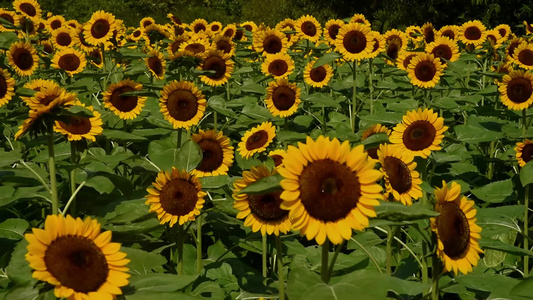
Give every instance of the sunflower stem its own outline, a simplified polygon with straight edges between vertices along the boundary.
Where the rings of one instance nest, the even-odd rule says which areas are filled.
[[[386,255],[386,272],[387,276],[391,276],[392,272],[392,243],[397,234],[399,227],[397,226],[392,226],[392,225],[387,227],[387,234]]]
[[[352,132],[355,132],[356,116],[356,109],[358,106],[356,94],[357,89],[356,87],[357,61],[354,60],[353,63],[352,73],[353,77],[352,88],[352,103],[351,122],[351,126]]]
[[[216,111],[214,111],[213,114],[214,122],[214,126],[213,124],[214,128],[215,133],[217,130],[217,118],[218,116]]]
[[[436,254],[432,254],[432,267],[433,273],[432,278],[432,282],[431,299],[434,300],[438,300],[439,298],[439,293],[438,289],[439,289],[438,285],[441,272],[441,265]]]
[[[328,274],[328,268],[329,248],[329,241],[326,237],[326,239],[322,246],[321,265],[321,278],[323,282],[327,284],[329,281]]]
[[[182,128],[178,128],[177,131],[178,136],[177,137],[177,149],[180,149],[181,148],[182,138]]]
[[[276,235],[275,238],[276,250],[276,254],[278,269],[279,294],[279,298],[280,300],[284,300],[285,298],[285,291],[284,293],[285,286],[284,279],[283,258],[283,253],[282,248],[281,239],[279,235]]]
[[[527,113],[526,109],[523,109],[522,112],[522,137],[525,138],[527,132],[528,126],[527,117]]]
[[[262,274],[264,278],[267,278],[268,274],[267,263],[267,258],[268,252],[267,254],[268,248],[267,239],[268,235],[264,234],[262,236]]]
[[[490,146],[489,155],[490,161],[489,161],[487,178],[491,181],[494,173],[494,163],[493,159],[495,155],[495,141],[491,141]]]
[[[326,135],[327,131],[327,113],[326,107],[322,107],[322,113],[323,117],[322,122],[322,130],[324,135]]]
[[[177,259],[176,263],[177,267],[177,274],[179,275],[183,275],[183,250],[184,236],[185,232],[183,226],[184,225],[179,225],[178,227],[177,240],[177,244],[176,242],[177,248],[177,252],[178,254],[176,258]]]
[[[524,250],[529,251],[529,241],[527,237],[529,236],[528,233],[528,223],[529,197],[529,185],[528,183],[525,187],[524,204],[525,209],[524,210],[524,226],[523,230],[525,238],[524,239]],[[527,278],[529,275],[529,257],[528,255],[524,255],[524,278]]]
[[[70,142],[71,155],[70,159],[71,165],[73,168],[70,172],[70,186],[72,202],[70,208],[70,214],[74,217],[75,217],[76,205],[76,201],[75,197],[76,193],[76,168],[74,167],[78,162],[78,157],[76,149],[76,145],[74,141]],[[64,212],[66,212],[65,209]]]
[[[373,94],[374,90],[373,83],[373,75],[374,77],[373,70],[373,60],[371,57],[369,60],[369,90],[370,108],[370,114],[373,115],[374,113],[374,103]]]
[[[336,260],[341,250],[344,246],[346,242],[346,240],[342,240],[344,241],[336,247],[334,254],[330,263],[329,263],[327,275],[327,280],[329,281],[332,275]]]
[[[48,133],[47,132],[48,138],[48,145],[49,159],[48,163],[50,178],[51,197],[52,207],[52,214],[59,214],[59,202],[57,188],[57,184],[56,171],[55,162],[54,139],[54,133],[53,126],[50,122],[47,127]]]
[[[106,64],[105,51],[105,47],[104,43],[101,43],[100,45],[101,49],[102,59],[102,69],[101,69],[104,74],[106,71]],[[103,79],[103,91],[104,93],[107,89],[107,76],[104,76]]]
[[[197,272],[200,273],[203,267],[202,256],[202,227],[203,219],[201,213],[196,219],[197,237],[196,235],[197,257],[197,265],[196,263],[197,268]]]

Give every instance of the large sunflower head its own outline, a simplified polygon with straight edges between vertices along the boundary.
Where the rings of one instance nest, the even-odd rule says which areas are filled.
[[[37,92],[30,99],[27,103],[31,110],[35,110],[40,109],[42,114],[55,112],[55,109],[59,107],[63,107],[67,108],[75,104],[78,100],[76,94],[68,92],[64,89],[54,84],[50,84],[42,88]]]
[[[523,42],[514,50],[513,55],[513,61],[515,62],[521,67],[527,70],[533,70],[533,43]]]
[[[39,58],[35,49],[29,42],[24,42],[20,41],[12,44],[11,45],[7,54],[9,64],[15,71],[19,76],[27,76],[32,75],[37,68],[39,62]]]
[[[118,295],[122,294],[121,287],[128,285],[130,275],[127,273],[130,269],[126,266],[130,260],[126,258],[126,253],[120,251],[121,244],[111,242],[112,231],[101,232],[101,226],[97,221],[88,217],[84,220],[78,218],[74,219],[69,215],[48,215],[45,220],[44,229],[33,228],[31,233],[26,234],[25,237],[28,242],[28,252],[25,257],[33,271],[33,277],[39,280],[47,282],[54,286],[54,293],[57,298],[80,299],[111,299]]]
[[[237,32],[237,28],[235,24],[227,24],[222,31],[222,35],[225,37],[229,38],[231,41],[234,38]]]
[[[390,29],[392,30],[389,30],[383,35],[385,39],[387,46],[390,44],[396,44],[398,48],[397,51],[403,50],[403,49],[407,48],[408,41],[407,39],[407,35],[403,32],[399,30],[395,29]],[[390,57],[395,58],[395,57],[389,55]],[[387,54],[389,54],[388,51]]]
[[[156,212],[161,224],[169,223],[170,228],[175,224],[182,225],[188,221],[193,221],[198,216],[205,202],[204,198],[206,193],[202,191],[202,187],[198,178],[184,170],[179,170],[173,167],[171,172],[163,171],[159,172],[156,179],[152,184],[153,188],[148,188],[146,197],[147,201],[145,203],[150,206],[150,212]]]
[[[33,0],[16,0],[13,2],[13,6],[16,11],[24,16],[29,18],[33,21],[35,21],[41,19],[42,15],[42,11],[40,5],[37,1]]]
[[[326,64],[318,67],[314,67],[314,65],[317,60],[318,59],[314,59],[307,64],[304,70],[304,82],[316,88],[321,88],[327,85],[333,76],[333,69],[330,65]]]
[[[225,53],[222,51],[214,49],[210,49],[205,55],[205,57],[201,63],[197,68],[199,70],[210,71],[214,71],[214,74],[201,75],[200,78],[202,82],[208,85],[213,86],[218,86],[227,83],[233,72],[234,63],[231,59],[230,55]]]
[[[436,31],[431,22],[426,22],[421,28],[422,33],[424,40],[426,44],[433,42],[435,39]]]
[[[451,39],[452,40],[457,41],[459,34],[460,26],[454,25],[446,25],[439,29],[439,30],[437,33],[437,37],[447,37]]]
[[[77,101],[74,105],[84,107],[92,112],[93,116],[91,117],[72,116],[68,116],[63,120],[56,120],[54,126],[54,130],[62,134],[66,135],[69,141],[78,141],[84,139],[91,141],[96,141],[96,136],[101,134],[103,131],[102,125],[103,123],[99,112],[93,110],[92,106],[85,106],[82,102]]]
[[[362,141],[366,139],[375,134],[381,133],[385,133],[389,138],[390,136],[392,131],[387,127],[380,124],[374,124],[364,131],[363,131],[362,135],[361,140]],[[375,147],[373,148],[366,149],[366,150],[369,156],[370,157],[377,160],[378,156],[377,152],[379,147]]]
[[[282,166],[283,165],[283,161],[286,155],[286,151],[282,149],[276,149],[269,152],[268,155],[274,162],[275,167],[277,168]]]
[[[285,34],[279,30],[273,29],[270,29],[262,31],[255,31],[253,34],[253,47],[256,51],[262,53],[267,54],[286,53],[288,45],[288,40]]]
[[[515,37],[511,39],[505,50],[506,54],[506,58],[508,61],[515,62],[514,55],[516,48],[522,44],[522,43],[527,42],[527,40],[521,37]]]
[[[487,40],[494,49],[497,49],[501,47],[505,41],[505,40],[501,35],[499,31],[495,29],[493,29],[487,31]]]
[[[71,27],[62,27],[53,31],[51,41],[53,42],[54,46],[60,49],[67,48],[71,48],[75,46],[79,43],[78,35],[76,34],[75,30],[70,28]]]
[[[285,78],[281,78],[271,82],[270,81],[267,91],[265,102],[269,111],[270,111],[273,116],[286,117],[293,115],[297,111],[298,107],[301,102],[300,96],[301,90],[297,87],[295,83],[291,83]]]
[[[306,15],[301,17],[296,21],[295,28],[298,33],[304,38],[312,42],[316,43],[320,37],[322,33],[321,25],[316,18],[310,15]]]
[[[83,30],[84,36],[87,42],[92,45],[97,46],[108,41],[113,35],[113,33],[116,29],[116,24],[114,15],[110,13],[101,10],[93,13],[90,20],[83,26]]]
[[[247,159],[251,157],[255,154],[265,151],[267,147],[271,144],[276,134],[275,133],[276,129],[271,122],[263,122],[263,123],[245,132],[238,146],[238,150],[240,154],[243,158]]]
[[[204,19],[197,19],[190,23],[189,26],[195,34],[201,31],[207,31],[208,29],[208,22]]]
[[[407,68],[408,76],[410,79],[412,84],[418,86],[422,88],[431,88],[435,86],[439,81],[441,76],[442,76],[444,67],[442,65],[439,58],[435,58],[432,54],[427,54],[421,52],[415,56],[411,59],[409,64]]]
[[[450,186],[443,180],[443,188],[436,188],[434,192],[436,201],[435,210],[441,214],[437,217],[431,219],[431,228],[436,233],[438,241],[437,254],[444,264],[444,271],[448,272],[452,271],[456,274],[461,273],[466,274],[472,271],[472,266],[476,266],[479,259],[479,253],[483,253],[478,243],[480,237],[481,228],[476,223],[476,210],[474,207],[474,202],[461,195],[461,186],[453,181]]]
[[[51,67],[64,70],[69,76],[82,72],[86,66],[87,62],[85,53],[82,52],[73,48],[64,48],[59,51],[55,53],[52,62]]]
[[[369,225],[369,217],[376,217],[374,206],[379,205],[382,188],[376,183],[382,176],[381,172],[374,169],[376,161],[368,158],[362,144],[352,149],[348,141],[341,144],[338,140],[321,136],[314,142],[309,136],[305,144],[299,142],[298,147],[289,146],[283,167],[277,169],[282,176],[281,186],[284,190],[280,197],[283,201],[280,208],[289,210],[289,216],[292,220],[294,229],[298,230],[310,240],[315,239],[318,244],[323,244],[327,237],[333,244],[339,244],[344,240],[350,239],[352,235],[352,229],[362,230]]]
[[[235,44],[232,39],[231,37],[228,37],[221,34],[218,34],[214,36],[212,44],[212,48],[222,51],[227,54],[231,56],[230,57],[234,55],[235,49]]]
[[[166,119],[172,124],[175,129],[179,128],[183,128],[187,129],[194,125],[198,124],[204,114],[207,104],[203,94],[201,92],[195,85],[193,82],[183,81],[172,81],[163,87],[161,98],[159,99],[160,109]]]
[[[533,141],[526,139],[522,142],[520,142],[516,143],[516,147],[514,149],[516,153],[516,157],[518,161],[519,166],[522,167],[527,163],[533,158]]]
[[[409,65],[412,59],[420,53],[421,52],[414,52],[406,50],[403,50],[399,52],[399,53],[396,60],[396,66],[400,69],[407,71]]]
[[[414,156],[407,152],[403,152],[399,147],[389,144],[381,144],[377,153],[381,166],[381,170],[384,176],[386,189],[384,197],[387,201],[391,194],[394,201],[400,201],[405,205],[412,206],[413,201],[423,196],[420,185],[423,184],[419,174],[415,169],[417,165],[413,160]]]
[[[444,134],[448,127],[444,125],[444,119],[436,113],[434,113],[432,109],[428,110],[427,108],[423,110],[420,108],[417,110],[409,111],[403,117],[402,123],[395,126],[389,139],[391,143],[395,144],[402,149],[402,151],[408,152],[415,156],[419,156],[423,158],[427,158],[432,150],[440,150]]]
[[[503,104],[507,106],[509,109],[516,110],[528,109],[533,103],[533,74],[528,71],[516,70],[518,71],[512,71],[508,74],[504,76],[502,81],[499,85],[500,98]]]
[[[46,20],[47,31],[51,32],[64,26],[66,21],[64,17],[61,15],[54,15]]]
[[[459,34],[459,38],[464,44],[468,45],[477,46],[482,44],[486,39],[486,27],[478,20],[472,20],[474,21],[469,21],[465,23],[460,27]]]
[[[350,61],[366,59],[374,47],[373,38],[370,27],[359,23],[350,23],[343,26],[340,30],[335,41],[335,50],[342,54],[344,59]]]
[[[325,27],[324,35],[326,39],[330,45],[334,45],[338,34],[341,28],[345,24],[342,20],[338,19],[331,19],[326,22]]]
[[[210,47],[210,43],[205,35],[193,35],[187,40],[180,43],[179,48],[179,52],[184,56],[191,56],[196,57],[201,59],[205,57],[206,53]]]
[[[123,93],[133,92],[142,90],[142,84],[134,82],[133,80],[125,79],[119,82],[109,85],[107,89],[103,94],[104,105],[120,118],[125,120],[128,119],[135,119],[141,112],[147,97],[143,97],[134,95],[126,96],[122,96]]]
[[[217,21],[212,21],[214,22],[209,23],[207,29],[214,35],[215,35],[220,32],[223,28],[223,26],[221,22]]]
[[[291,222],[289,218],[289,212],[280,208],[282,201],[280,197],[282,191],[275,191],[263,194],[248,194],[240,193],[242,189],[259,180],[277,173],[274,169],[271,173],[266,166],[262,165],[256,167],[252,167],[250,171],[243,171],[243,178],[235,181],[233,185],[233,196],[234,202],[233,207],[239,211],[236,217],[239,219],[244,219],[244,225],[250,227],[254,233],[260,231],[262,235],[269,235],[273,234],[278,236],[283,233],[287,233],[291,227]]]
[[[45,89],[53,88],[57,87],[59,90],[59,84],[56,82],[52,80],[47,80],[38,78],[26,83],[23,87],[29,89],[31,89],[37,92],[44,88]],[[26,104],[30,105],[31,101],[31,97],[21,97],[21,98]]]
[[[442,63],[445,63],[445,61],[449,61],[453,62],[458,60],[460,55],[458,46],[455,42],[447,37],[437,37],[434,42],[430,43],[426,46],[425,51],[427,53],[433,54],[435,58],[440,58]]]
[[[144,30],[146,28],[151,25],[156,24],[155,20],[151,17],[143,17],[139,22],[139,27]]]
[[[149,56],[145,58],[145,63],[148,69],[152,75],[153,76],[157,79],[163,79],[165,74],[165,70],[166,62],[163,53],[159,51],[156,49],[151,49],[148,54]]]
[[[256,31],[258,27],[255,22],[251,21],[246,21],[242,23],[241,22],[240,27],[241,27],[245,29],[247,31],[252,33]]]
[[[284,53],[275,54],[267,55],[265,60],[262,64],[261,69],[264,75],[273,75],[274,79],[287,78],[294,70],[295,65],[293,60],[288,54]]]
[[[225,175],[233,164],[234,156],[234,148],[231,144],[230,139],[224,135],[222,131],[208,130],[207,131],[202,130],[197,134],[192,134],[191,139],[198,144],[202,151],[202,159],[198,166],[191,173],[197,177],[212,176]]]
[[[20,22],[19,21],[19,17],[15,12],[1,8],[0,9],[0,18],[4,19],[7,22],[13,25],[14,26],[19,26]],[[0,22],[0,32],[4,32],[15,31],[15,29],[11,28],[7,28],[2,24]]]
[[[1,69],[0,69],[0,107],[1,107],[6,104],[11,100],[15,93],[14,94],[15,81],[11,76],[11,75],[7,70]]]

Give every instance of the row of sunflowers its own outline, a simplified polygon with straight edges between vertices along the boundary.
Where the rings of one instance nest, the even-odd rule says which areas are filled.
[[[508,297],[528,299],[531,248],[529,242],[529,184],[533,182],[531,112],[533,101],[533,28],[527,23],[515,30],[504,23],[490,30],[477,20],[435,29],[431,23],[378,33],[362,14],[321,24],[311,15],[281,21],[273,28],[252,22],[225,25],[198,19],[187,25],[170,13],[166,25],[145,16],[136,27],[127,27],[110,12],[98,11],[85,23],[44,12],[36,0],[15,0],[12,7],[0,9],[0,112],[3,137],[0,146],[0,238],[6,241],[1,259],[0,299],[57,298],[80,299],[144,299],[158,297],[193,299],[323,298],[352,299],[355,292],[363,298],[461,298]]]

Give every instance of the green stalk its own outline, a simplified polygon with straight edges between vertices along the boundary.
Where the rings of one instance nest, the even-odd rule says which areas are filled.
[[[438,258],[436,254],[432,254],[432,270],[433,268],[432,282],[431,299],[434,300],[439,300],[439,293],[438,289],[439,289],[438,285],[441,272],[441,265]]]
[[[327,277],[328,283],[332,275],[336,260],[341,250],[344,246],[346,242],[346,240],[344,240],[341,244],[337,245],[333,256],[328,268]]]
[[[177,259],[176,263],[177,267],[177,274],[182,276],[183,272],[183,252],[184,236],[185,232],[183,226],[184,225],[178,225],[177,242],[177,252],[178,254],[176,259]]]
[[[267,254],[268,256],[267,250],[268,252],[267,237],[269,237],[265,234],[263,235],[262,236],[262,274],[264,278],[266,278],[268,274],[267,265]]]
[[[322,246],[321,265],[321,278],[323,282],[327,284],[329,282],[328,273],[329,244],[329,240],[327,238]]]
[[[202,260],[202,225],[203,219],[201,213],[196,219],[197,234],[196,239],[197,237],[197,272],[200,273],[202,269],[203,265]]]
[[[175,149],[180,149],[182,140],[182,128],[178,128],[177,131],[178,134],[177,139],[177,148]]]
[[[354,60],[353,65],[352,72],[353,76],[352,91],[352,103],[351,122],[351,126],[352,132],[355,132],[356,116],[356,110],[358,106],[356,95],[356,87],[357,61]]]
[[[529,185],[528,183],[525,187],[524,206],[525,206],[524,213],[524,229],[523,227],[524,235],[524,250],[529,251],[528,228],[528,224],[529,196]],[[529,275],[529,257],[528,255],[524,255],[524,278],[527,278]]]
[[[369,59],[369,90],[370,108],[370,114],[373,115],[374,113],[374,103],[373,94],[374,90],[373,83],[373,75],[374,77],[373,70],[373,59]]]
[[[70,172],[70,186],[72,201],[70,208],[70,213],[74,218],[76,209],[76,204],[75,193],[77,188],[76,183],[76,168],[73,168]],[[71,154],[70,161],[72,166],[76,165],[78,162],[77,152],[76,149],[76,145],[74,141],[71,141],[70,144]]]
[[[218,118],[217,113],[216,111],[213,112],[214,120],[214,130],[216,133],[217,129],[217,116]]]
[[[276,253],[278,269],[279,294],[279,298],[280,300],[284,300],[285,298],[285,294],[284,290],[285,288],[284,278],[283,259],[283,254],[282,250],[281,239],[279,235],[276,235],[275,238],[276,249]]]
[[[48,131],[47,136],[48,134],[48,142],[49,160],[48,162],[50,178],[51,195],[52,207],[52,214],[59,214],[59,202],[57,188],[56,168],[55,163],[54,139],[54,132],[52,123],[50,122],[47,126]]]
[[[392,242],[394,239],[398,231],[399,227],[397,226],[391,226],[393,225],[387,227],[387,234],[386,255],[386,272],[387,276],[391,276],[392,272]]]
[[[326,135],[327,131],[327,127],[326,129],[327,123],[327,112],[326,107],[322,107],[323,120],[322,121],[322,130],[324,135]]]
[[[526,109],[523,109],[522,112],[522,137],[525,138],[527,131],[528,127],[527,118],[527,114]]]

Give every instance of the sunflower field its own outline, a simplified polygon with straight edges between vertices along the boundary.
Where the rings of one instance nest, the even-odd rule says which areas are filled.
[[[157,24],[152,17],[144,17],[137,27],[128,27],[111,13],[99,10],[85,24],[61,15],[46,14],[36,0],[14,0],[11,7],[0,10],[0,300],[33,299],[291,299],[533,299],[529,199],[533,175],[533,109],[533,27],[526,22],[514,29],[504,23],[491,29],[478,20],[436,28],[430,23],[382,32],[373,31],[368,20],[361,13],[345,20],[333,19],[321,25],[312,15],[280,21],[274,28],[255,23],[225,24],[198,19],[187,24],[170,13],[166,24]]]

